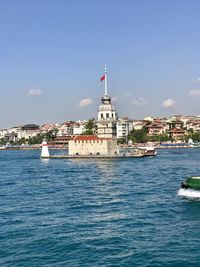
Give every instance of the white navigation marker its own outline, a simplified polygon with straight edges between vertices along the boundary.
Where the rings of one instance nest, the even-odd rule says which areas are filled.
[[[44,139],[42,143],[42,144],[41,158],[49,158],[50,156],[49,152],[48,145],[45,139]]]

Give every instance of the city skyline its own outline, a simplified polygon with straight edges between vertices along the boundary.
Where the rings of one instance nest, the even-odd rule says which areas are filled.
[[[1,115],[0,128],[10,127],[21,124],[32,123],[38,124],[60,122],[71,120],[88,119],[96,116],[100,100],[104,92],[104,86],[100,79],[104,73],[104,64],[107,63],[108,73],[108,93],[111,97],[120,117],[127,116],[133,119],[141,119],[147,116],[155,116],[166,117],[176,114],[200,116],[199,106],[200,92],[200,71],[199,46],[200,36],[199,32],[200,20],[198,12],[200,5],[199,1],[171,1],[163,2],[157,0],[151,1],[107,1],[103,0],[99,2],[90,0],[80,1],[29,1],[20,0],[16,2],[11,0],[0,2],[1,61],[0,68],[0,89],[2,102],[0,108]]]

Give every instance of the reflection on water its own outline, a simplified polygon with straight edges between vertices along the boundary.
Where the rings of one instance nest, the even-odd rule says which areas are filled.
[[[117,213],[115,211],[115,213],[113,212],[109,214],[98,214],[95,216],[94,217],[92,220],[92,221],[97,222],[113,222],[115,220],[125,219],[126,217],[125,213],[123,213],[122,211]]]
[[[41,158],[41,164],[44,165],[48,165],[50,160],[49,158]]]

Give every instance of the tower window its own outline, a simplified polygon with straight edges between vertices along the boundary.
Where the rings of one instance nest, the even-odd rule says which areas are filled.
[[[106,118],[109,118],[109,113],[106,113]]]
[[[103,113],[101,113],[101,118],[103,118]]]

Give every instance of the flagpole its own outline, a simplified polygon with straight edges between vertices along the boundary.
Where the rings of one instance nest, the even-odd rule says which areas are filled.
[[[106,63],[105,66],[105,96],[109,95],[108,94],[107,89],[107,72]]]

